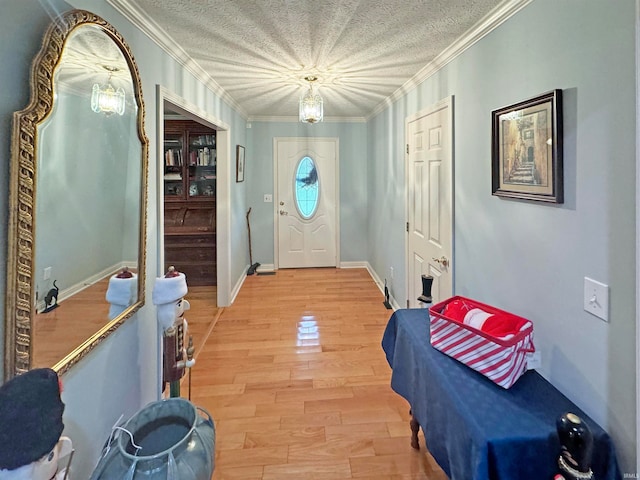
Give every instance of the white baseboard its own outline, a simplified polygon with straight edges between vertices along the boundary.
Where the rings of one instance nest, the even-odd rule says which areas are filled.
[[[351,261],[349,262],[340,262],[339,268],[367,268],[368,270],[368,262],[364,261]]]
[[[366,268],[376,284],[380,290],[382,294],[382,298],[384,299],[384,280],[381,280],[380,278],[370,264],[366,261]],[[397,310],[402,308],[396,301],[394,297],[390,294],[389,302],[393,308],[393,311]]]
[[[257,273],[266,272],[274,272],[275,270],[275,265],[273,264],[261,264],[257,269]]]
[[[230,293],[230,297],[229,306],[233,304],[247,276],[246,273],[248,269],[251,266],[247,265],[244,269],[242,275],[241,275]]]

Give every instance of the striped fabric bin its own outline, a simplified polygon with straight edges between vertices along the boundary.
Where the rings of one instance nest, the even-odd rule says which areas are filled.
[[[430,342],[434,348],[457,360],[484,375],[498,385],[506,389],[510,388],[527,369],[527,354],[533,353],[535,349],[532,338],[533,334],[533,324],[528,320],[519,317],[525,324],[516,332],[508,337],[494,337],[478,329],[445,316],[442,313],[449,302],[459,299],[474,307],[491,314],[508,313],[498,309],[467,298],[456,296],[439,303],[430,308]]]

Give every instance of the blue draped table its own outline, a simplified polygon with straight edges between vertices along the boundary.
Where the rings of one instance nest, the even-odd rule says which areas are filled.
[[[382,340],[382,345],[392,371],[391,388],[408,401],[414,418],[423,430],[429,451],[451,480],[551,480],[557,471],[557,459],[560,449],[555,423],[560,414],[574,412],[587,423],[595,437],[592,465],[595,480],[620,480],[621,476],[612,441],[607,433],[574,404],[535,371],[528,371],[507,391],[470,368],[436,350],[430,345],[428,309],[403,309],[395,312],[390,318]]]

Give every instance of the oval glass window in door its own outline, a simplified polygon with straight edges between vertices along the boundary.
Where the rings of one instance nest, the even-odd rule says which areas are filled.
[[[305,219],[310,219],[316,213],[319,202],[319,185],[317,169],[314,161],[309,156],[305,156],[299,162],[295,172],[295,198],[296,206],[300,215]]]

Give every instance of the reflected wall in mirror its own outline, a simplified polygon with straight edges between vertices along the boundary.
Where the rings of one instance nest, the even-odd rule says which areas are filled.
[[[86,11],[74,10],[56,19],[45,34],[42,49],[32,64],[30,104],[14,116],[11,170],[5,344],[5,375],[6,379],[35,367],[53,367],[60,375],[75,364],[144,304],[146,197],[148,142],[144,130],[144,110],[139,73],[129,47],[114,27],[98,16]],[[126,270],[134,275],[128,280],[111,278]]]

